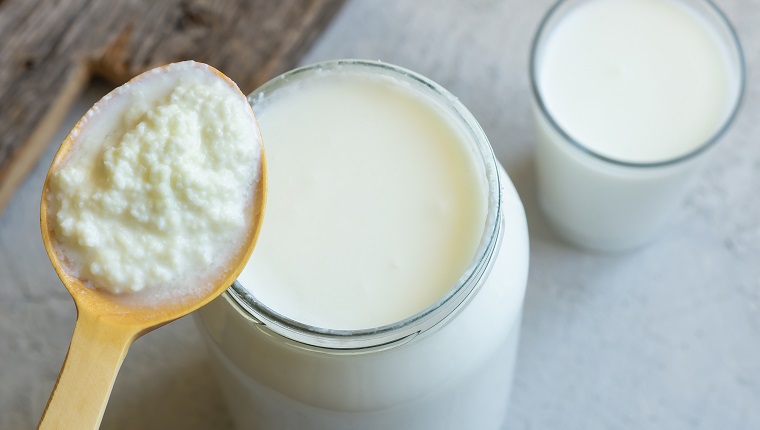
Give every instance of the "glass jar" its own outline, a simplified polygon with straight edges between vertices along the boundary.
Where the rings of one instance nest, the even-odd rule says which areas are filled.
[[[357,330],[332,330],[306,325],[273,311],[237,282],[227,292],[195,314],[198,326],[209,347],[211,360],[234,421],[238,429],[480,429],[498,429],[505,419],[519,335],[522,306],[528,271],[528,232],[523,208],[513,184],[496,160],[486,136],[470,112],[456,98],[434,82],[407,70],[379,62],[345,60],[322,63],[291,71],[267,83],[248,97],[255,112],[268,95],[316,74],[348,69],[388,76],[410,86],[452,115],[467,131],[472,151],[477,154],[478,169],[488,187],[487,215],[477,254],[454,287],[442,298],[418,314],[386,326]]]
[[[695,116],[685,108],[697,105],[712,109],[721,104],[706,97],[695,100],[681,100],[682,109],[672,109],[673,95],[661,94],[662,100],[650,100],[650,96],[633,97],[630,93],[612,91],[610,82],[623,83],[632,88],[646,81],[648,88],[659,88],[669,81],[672,86],[684,82],[699,83],[689,91],[701,95],[700,88],[723,88],[725,101],[721,119],[703,141],[695,136],[690,139],[691,149],[680,155],[667,155],[649,160],[628,160],[600,152],[587,142],[575,138],[566,127],[578,125],[571,121],[562,125],[547,103],[547,92],[541,77],[552,40],[569,40],[555,37],[555,32],[590,7],[598,7],[602,2],[583,0],[559,0],[546,14],[535,35],[530,56],[530,71],[533,115],[536,133],[536,156],[538,200],[543,213],[556,232],[573,244],[596,251],[622,251],[639,247],[653,240],[680,204],[706,161],[711,148],[720,140],[735,118],[742,101],[745,83],[745,68],[742,50],[738,37],[725,15],[709,0],[689,1],[627,2],[634,5],[645,6],[642,17],[654,12],[667,33],[648,28],[646,37],[630,37],[643,45],[649,40],[666,35],[669,45],[689,41],[688,48],[704,46],[709,53],[711,42],[720,53],[725,64],[714,62],[715,69],[725,68],[727,82],[723,86],[715,70],[700,70],[703,82],[689,80],[668,68],[681,62],[693,68],[705,54],[682,49],[688,56],[676,59],[666,51],[612,45],[616,51],[632,50],[629,61],[604,59],[587,67],[605,70],[598,88],[579,86],[589,93],[584,100],[578,100],[573,109],[587,112],[581,106],[599,107],[599,118],[615,118],[610,112],[627,112],[631,106],[637,107],[626,117],[631,127],[649,130],[652,134],[678,136],[683,127],[694,129],[694,122],[673,124],[675,118]],[[593,50],[594,42],[609,39],[606,34],[585,34],[583,38],[572,39],[580,52],[593,52],[597,59],[607,58]],[[616,14],[610,18],[600,12],[595,18],[615,19],[615,25],[605,22],[602,27],[620,36],[631,32],[630,24]],[[658,116],[659,124],[638,121],[637,113],[644,117],[668,105],[668,112]],[[661,149],[671,145],[681,138],[660,141]],[[600,90],[615,95],[614,103],[600,95]],[[553,67],[571,77],[579,72]],[[603,130],[609,121],[599,120],[597,129]],[[623,130],[616,139],[621,140],[631,130]],[[630,13],[632,23],[643,18]],[[620,9],[609,8],[602,11],[607,14]],[[585,20],[584,31],[593,31]],[[647,69],[657,70],[656,74],[649,76]],[[625,31],[618,28],[623,24],[629,24]]]

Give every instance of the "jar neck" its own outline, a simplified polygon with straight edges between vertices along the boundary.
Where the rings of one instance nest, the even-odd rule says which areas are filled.
[[[485,134],[473,116],[456,98],[434,82],[407,70],[383,63],[359,60],[340,60],[320,63],[291,71],[266,83],[248,97],[251,104],[255,105],[277,90],[300,80],[312,73],[321,73],[340,70],[359,71],[390,76],[416,88],[448,110],[456,121],[460,122],[468,135],[468,143],[481,162],[487,188],[488,208],[482,236],[473,260],[453,287],[440,299],[419,313],[394,323],[379,327],[354,330],[336,330],[310,326],[291,319],[275,311],[260,301],[237,281],[224,294],[224,298],[252,323],[262,325],[265,329],[295,342],[298,347],[336,352],[359,353],[392,348],[406,343],[440,325],[459,311],[477,291],[489,274],[502,237],[501,184],[502,180],[494,154]]]

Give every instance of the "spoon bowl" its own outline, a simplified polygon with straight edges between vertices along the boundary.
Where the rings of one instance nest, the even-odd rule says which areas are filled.
[[[262,147],[258,179],[255,183],[248,231],[239,251],[228,260],[225,269],[214,276],[209,288],[169,300],[152,301],[141,299],[143,292],[117,294],[91,287],[70,272],[56,248],[55,232],[50,222],[49,193],[51,175],[59,169],[76,146],[78,137],[92,117],[85,114],[62,143],[52,162],[43,188],[40,207],[40,225],[43,242],[49,258],[56,272],[74,300],[77,311],[77,319],[68,353],[39,425],[38,429],[79,429],[98,428],[115,378],[130,345],[142,335],[198,309],[218,296],[233,283],[248,261],[257,241],[264,213],[267,187],[265,158]],[[216,69],[210,69],[239,92],[236,85],[228,78]],[[96,105],[109,102],[105,97]],[[143,79],[141,75],[129,82]]]

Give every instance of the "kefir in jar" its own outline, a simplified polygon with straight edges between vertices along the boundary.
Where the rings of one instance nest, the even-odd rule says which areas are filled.
[[[258,247],[237,283],[195,315],[235,423],[238,429],[479,429],[499,429],[505,418],[518,340],[528,265],[528,235],[522,204],[509,178],[497,162],[485,134],[465,107],[443,88],[419,75],[384,63],[360,61],[332,61],[302,68],[275,78],[248,97],[260,125],[267,152],[269,199]]]

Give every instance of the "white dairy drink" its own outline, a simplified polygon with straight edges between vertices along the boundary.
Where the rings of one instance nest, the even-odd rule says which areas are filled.
[[[267,150],[269,193],[267,212],[256,251],[234,288],[200,311],[197,321],[210,346],[212,360],[237,427],[241,429],[498,429],[505,418],[515,357],[528,264],[528,236],[522,205],[505,172],[498,166],[486,138],[469,112],[449,93],[426,79],[382,62],[338,61],[307,67],[275,79],[250,96]]]
[[[706,149],[730,122],[740,99],[742,83],[742,59],[735,36],[722,15],[709,2],[672,0],[590,0],[563,2],[547,16],[535,41],[532,64],[537,130],[537,156],[540,202],[545,214],[560,233],[576,243],[598,249],[624,249],[643,244],[657,231],[680,201]]]
[[[443,296],[459,278],[474,257],[485,223],[488,196],[486,178],[478,174],[474,151],[459,142],[464,138],[462,129],[439,111],[439,107],[388,77],[345,72],[314,77],[257,105],[257,118],[265,127],[269,163],[267,207],[271,214],[264,222],[256,253],[239,278],[240,283],[275,311],[305,324],[332,329],[362,329],[390,324],[422,311]]]

